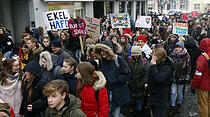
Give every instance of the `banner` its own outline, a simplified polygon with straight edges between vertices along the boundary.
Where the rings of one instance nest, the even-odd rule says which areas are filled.
[[[126,13],[122,14],[124,13],[120,14],[110,14],[112,28],[130,28],[130,19],[128,14]]]
[[[68,21],[70,18],[69,13],[67,9],[62,9],[64,10],[60,10],[45,12],[43,14],[43,18],[45,23],[47,27],[47,30],[58,29],[67,29],[68,27]]]
[[[188,35],[188,23],[173,23],[173,34],[186,35]]]
[[[84,19],[86,23],[87,27],[86,25],[86,29],[88,33],[92,38],[92,40],[94,36],[100,37],[98,36],[100,36],[100,22],[101,20],[100,19],[87,17],[85,15]]]
[[[182,16],[184,20],[184,21],[188,21],[188,14],[187,13],[183,13]]]
[[[147,28],[151,28],[151,24],[152,20],[151,16],[138,16],[135,26],[136,27]]]
[[[198,17],[198,11],[192,11],[191,14],[192,18],[194,18]]]

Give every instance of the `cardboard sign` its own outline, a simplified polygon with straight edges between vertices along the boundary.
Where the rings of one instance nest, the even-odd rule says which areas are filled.
[[[93,38],[95,36],[99,37],[100,35],[100,22],[101,20],[100,19],[87,17],[85,15],[84,19],[86,23],[87,26],[86,29],[89,35]]]
[[[58,29],[67,29],[68,27],[68,21],[70,18],[69,13],[67,9],[62,9],[64,10],[58,10],[54,11],[44,12],[43,15],[44,21],[47,27],[47,30]]]
[[[173,34],[186,35],[188,35],[188,23],[173,23]]]
[[[77,25],[74,21],[75,20],[69,19],[68,24],[69,29],[72,30],[72,36],[74,37],[81,36],[79,35],[83,36],[87,36],[87,31],[85,30],[86,26],[86,24],[84,20],[85,19],[80,19]]]
[[[130,28],[130,19],[128,14],[126,13],[124,14],[110,14],[112,28]]]
[[[192,18],[194,18],[198,17],[198,11],[192,11],[191,14]]]
[[[184,21],[188,21],[188,14],[187,13],[183,13],[182,16],[184,20]]]
[[[147,28],[151,28],[151,24],[152,20],[151,16],[138,16],[135,26],[136,27]]]

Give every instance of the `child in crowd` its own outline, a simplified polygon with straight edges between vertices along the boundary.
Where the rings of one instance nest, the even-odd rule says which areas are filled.
[[[69,92],[67,92],[73,95],[76,96],[76,88],[78,81],[78,80],[79,79],[75,78],[76,72],[77,63],[76,62],[73,58],[67,58],[69,59],[64,59],[62,70],[63,74],[61,75],[61,79],[66,81],[67,82],[69,87]]]
[[[52,80],[45,85],[43,89],[43,93],[46,97],[47,95],[48,105],[49,105],[46,110],[45,113],[45,117],[88,117],[80,110],[81,102],[79,99],[74,96],[70,94],[68,94],[69,90],[68,84],[65,81],[61,80]]]
[[[77,68],[77,77],[80,81],[78,84],[77,91],[77,95],[81,100],[81,110],[89,117],[108,117],[109,108],[108,95],[107,91],[105,87],[106,83],[106,80],[102,72],[95,71],[95,68],[91,63],[87,62],[83,62],[79,64]]]

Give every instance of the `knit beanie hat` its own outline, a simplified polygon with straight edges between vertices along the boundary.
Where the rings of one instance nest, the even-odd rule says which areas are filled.
[[[120,35],[120,38],[125,37],[123,38],[127,39],[127,36],[125,35]]]
[[[57,47],[61,48],[62,46],[62,42],[59,40],[54,40],[51,42],[52,46],[53,47]]]
[[[110,33],[109,36],[112,41],[113,36],[114,37],[116,37],[118,36],[114,33]]]
[[[93,40],[91,38],[87,38],[89,39],[86,39],[85,43],[93,44]]]
[[[145,36],[141,35],[137,37],[137,41],[142,40],[146,43],[147,39]]]
[[[131,56],[137,56],[142,55],[141,48],[140,46],[133,46],[131,50]]]
[[[179,42],[176,43],[175,47],[178,46],[182,47],[184,50],[184,43],[179,41]]]

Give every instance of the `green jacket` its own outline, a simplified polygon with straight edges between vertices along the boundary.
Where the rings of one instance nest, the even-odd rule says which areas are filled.
[[[145,92],[145,88],[144,86],[147,79],[147,73],[148,63],[146,59],[147,58],[142,58],[144,59],[138,59],[137,61],[131,60],[130,65],[129,65],[132,72],[132,77],[128,84],[129,84],[130,93],[132,97],[136,99],[138,98],[142,98],[144,96]]]
[[[64,108],[59,111],[58,111],[54,108],[52,108],[48,107],[45,112],[45,117],[87,117],[82,111],[81,109],[80,111],[81,102],[79,98],[77,98],[74,96],[70,94],[68,94],[67,97],[68,98],[70,99],[70,103],[69,106],[68,106]]]

